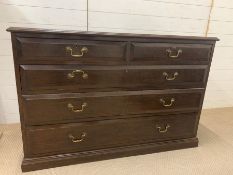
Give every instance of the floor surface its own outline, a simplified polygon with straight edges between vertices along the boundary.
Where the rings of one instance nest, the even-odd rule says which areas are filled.
[[[219,109],[213,109],[203,110],[198,132],[199,141],[199,147],[195,148],[172,151],[150,154],[146,155],[115,159],[96,162],[74,165],[37,171],[25,173],[22,173],[25,175],[102,175],[233,175],[233,108],[223,108]],[[20,128],[19,124],[15,124],[11,125],[0,125],[0,130],[3,134],[0,140],[0,175],[17,175],[22,174],[20,166],[23,155]]]

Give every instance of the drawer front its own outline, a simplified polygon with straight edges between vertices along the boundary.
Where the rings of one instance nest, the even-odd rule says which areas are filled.
[[[101,63],[118,61],[123,62],[125,61],[126,49],[126,43],[122,42],[98,41],[74,40],[51,39],[29,38],[18,38],[19,45],[18,56],[23,60],[42,61],[47,60],[52,62],[67,61],[74,61],[82,63]]]
[[[52,126],[34,127],[26,130],[26,138],[25,138],[27,146],[25,156],[28,157],[35,155],[46,155],[57,153],[64,153],[82,151],[129,145],[164,140],[194,137],[195,133],[196,113],[185,114],[166,116],[158,117],[160,116],[151,117],[137,118],[123,119],[99,121]]]
[[[133,43],[131,47],[131,62],[141,62],[145,63],[147,62],[151,64],[153,62],[157,64],[208,64],[210,60],[211,54],[211,50],[212,45],[196,44],[185,44],[165,43]]]
[[[126,67],[110,66],[106,67],[94,66],[85,67],[68,65],[58,66],[23,65],[21,68],[21,77],[22,91],[24,94],[31,93],[50,93],[79,92],[104,91],[127,90],[161,89],[190,88],[202,88],[205,86],[205,82],[207,78],[207,66],[148,66],[150,67],[142,66],[130,66]]]
[[[31,95],[23,97],[24,113],[24,119],[27,124],[32,125],[45,124],[60,123],[64,123],[74,121],[78,121],[93,120],[97,118],[105,119],[109,118],[112,119],[120,116],[123,117],[129,117],[129,115],[140,114],[167,113],[173,113],[179,111],[195,111],[199,110],[201,104],[203,93],[202,91],[190,92],[184,92],[180,91],[176,92],[169,90],[167,91],[151,91],[147,92],[145,91],[140,94],[138,92],[106,93],[84,94],[56,95],[44,95],[36,96],[38,95],[31,96]]]

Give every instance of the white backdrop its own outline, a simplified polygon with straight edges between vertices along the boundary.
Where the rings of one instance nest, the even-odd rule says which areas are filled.
[[[11,26],[32,27],[60,29],[71,29],[80,30],[116,32],[162,34],[183,35],[204,36],[206,30],[210,8],[211,0],[139,0],[88,0],[71,0],[0,0],[0,123],[8,123],[19,122],[19,117],[16,90],[13,66],[13,61],[11,49],[10,34],[5,31],[7,27]],[[233,0],[215,0],[214,7],[211,15],[210,28],[208,36],[218,36],[221,40],[217,44],[214,56],[204,103],[204,108],[212,108],[233,106],[233,56],[231,53],[233,49]]]

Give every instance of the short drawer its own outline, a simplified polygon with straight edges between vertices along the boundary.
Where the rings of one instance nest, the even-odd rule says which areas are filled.
[[[60,125],[55,126],[51,125],[39,127],[32,127],[25,130],[25,139],[27,148],[25,153],[25,157],[32,157],[38,155],[46,155],[62,153],[77,152],[105,148],[152,142],[165,140],[195,137],[196,114],[192,113],[190,114],[184,114],[165,116],[159,116],[139,118],[121,119],[89,122]]]
[[[196,88],[204,88],[207,77],[207,73],[208,71],[207,66],[140,66],[108,66],[104,67],[100,66],[86,66],[64,65],[60,66],[56,65],[22,65],[20,70],[21,74],[21,81],[22,91],[24,94],[37,93],[55,93],[78,92],[105,91],[128,90],[137,90],[160,89]]]
[[[112,119],[118,117],[128,118],[130,115],[162,113],[172,113],[180,111],[195,111],[199,110],[202,100],[203,93],[201,90],[189,91],[179,91],[169,90],[165,91],[123,92],[101,93],[75,94],[44,95],[23,96],[24,122],[29,125],[34,125],[72,122],[79,121],[93,120],[97,118],[106,119]]]
[[[186,44],[166,43],[132,43],[131,50],[131,62],[134,63],[140,62],[152,64],[154,63],[159,64],[208,64],[210,60],[212,49],[212,45],[200,44]]]
[[[72,40],[56,39],[34,38],[17,38],[18,44],[18,56],[21,60],[28,61],[32,61],[35,63],[38,61],[50,61],[50,63],[55,62],[61,62],[72,61],[82,63],[100,63],[104,64],[107,62],[124,62],[126,53],[126,43],[124,42],[101,41],[87,40]]]

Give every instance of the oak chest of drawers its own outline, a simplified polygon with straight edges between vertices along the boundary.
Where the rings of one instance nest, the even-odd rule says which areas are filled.
[[[157,152],[175,149],[194,147],[198,145],[198,140],[196,136],[211,60],[217,38],[169,36],[121,34],[46,30],[17,28],[9,28],[12,38],[13,51],[23,140],[24,156],[21,170],[28,171],[90,161]]]

